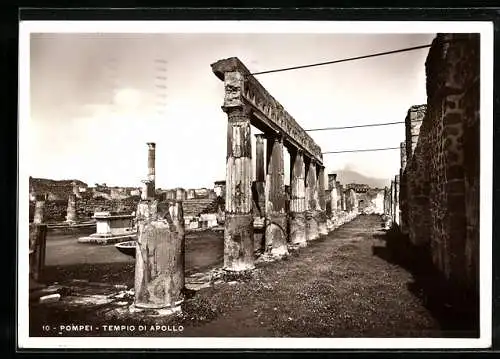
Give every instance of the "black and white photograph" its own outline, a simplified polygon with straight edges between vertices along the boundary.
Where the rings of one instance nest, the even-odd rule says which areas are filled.
[[[19,50],[18,301],[18,338],[20,348],[273,348],[289,349],[378,348],[485,348],[491,345],[492,260],[491,256],[493,85],[493,25],[487,22],[253,21],[21,21]]]

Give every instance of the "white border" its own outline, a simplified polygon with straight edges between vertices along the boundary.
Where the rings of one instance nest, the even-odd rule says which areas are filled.
[[[49,338],[29,337],[28,281],[18,281],[18,348],[123,348],[211,349],[234,348],[257,349],[435,349],[454,348],[488,348],[491,344],[492,324],[492,208],[493,100],[493,26],[491,22],[390,22],[346,21],[340,22],[318,21],[117,21],[21,21],[19,36],[19,85],[20,90],[19,105],[19,159],[26,158],[26,148],[21,145],[27,141],[30,99],[29,95],[30,77],[30,32],[74,33],[276,33],[351,33],[432,33],[445,32],[464,33],[473,32],[481,34],[481,87],[480,100],[481,115],[480,202],[481,206],[480,225],[480,339],[430,338],[192,338],[174,337],[148,338],[122,337],[104,338],[100,337],[70,338],[57,337]],[[19,189],[27,189],[18,191],[19,223],[28,223],[29,172],[21,159],[18,163],[19,173]],[[21,244],[18,248],[18,278],[28,278],[28,226],[18,227],[18,235]]]

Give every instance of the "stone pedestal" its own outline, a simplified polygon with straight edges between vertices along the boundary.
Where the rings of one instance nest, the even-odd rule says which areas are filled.
[[[182,204],[171,202],[163,212],[158,212],[158,203],[154,201],[144,201],[139,204],[137,212],[138,238],[136,253],[135,280],[135,294],[134,309],[158,309],[171,313],[179,311],[183,298],[182,292],[185,283],[184,278],[185,262],[184,258],[185,252],[185,234]]]

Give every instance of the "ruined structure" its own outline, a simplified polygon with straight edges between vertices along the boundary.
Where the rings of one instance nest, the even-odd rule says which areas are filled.
[[[44,223],[45,207],[45,196],[39,195],[35,195],[35,200],[36,198],[34,213],[33,223],[37,223],[38,224]]]
[[[183,300],[184,278],[185,262],[184,264],[185,238],[184,221],[181,201],[171,201],[159,203],[155,197],[155,188],[146,187],[137,208],[136,220],[138,232],[138,237],[136,249],[135,284],[135,299],[131,310],[154,309],[164,314],[168,314],[180,311],[180,306]],[[148,178],[145,182],[153,186],[155,182],[151,174],[154,174],[154,156],[151,162],[151,152],[149,152],[148,161]],[[148,144],[149,148],[154,148],[154,144]]]
[[[326,222],[324,194],[324,178],[319,179],[317,175],[324,176],[324,170],[321,150],[311,138],[253,76],[238,58],[229,58],[212,64],[212,70],[217,77],[224,82],[225,96],[222,108],[228,115],[226,171],[225,232],[224,269],[231,271],[247,270],[254,268],[253,227],[253,202],[258,203],[262,210],[262,183],[264,173],[266,186],[264,191],[266,226],[266,240],[271,252],[279,254],[286,253],[286,246],[289,236],[287,228],[289,221],[291,241],[298,244],[304,243],[304,239],[313,240],[326,230]],[[285,197],[283,152],[284,148],[288,149],[293,162],[291,176],[290,217],[285,210]],[[257,138],[257,156],[256,167],[257,181],[252,196],[252,169],[251,124],[263,132],[263,136]],[[266,162],[262,158],[264,140],[267,147]]]
[[[426,62],[427,90],[427,104],[411,107],[406,118],[406,139],[405,144],[406,156],[401,155],[401,194],[399,198],[403,233],[407,233],[412,244],[427,251],[435,267],[449,284],[477,297],[479,281],[479,134],[479,34],[438,34],[431,45]],[[397,195],[393,200],[395,205],[398,200]]]
[[[71,195],[70,193],[68,200],[67,209],[66,222],[71,223],[76,223],[77,219],[77,214],[76,209],[77,203],[77,199],[76,195],[72,193]]]

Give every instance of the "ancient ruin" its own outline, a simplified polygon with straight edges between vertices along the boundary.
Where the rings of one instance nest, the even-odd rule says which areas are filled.
[[[401,144],[401,170],[393,182],[391,215],[403,234],[407,234],[412,245],[423,250],[430,256],[432,263],[449,285],[477,299],[479,280],[479,82],[479,34],[438,34],[429,51],[426,62],[427,90],[427,105],[411,106],[406,117],[406,141]]]
[[[159,202],[155,197],[155,143],[148,143],[148,179],[143,182],[147,184],[144,190],[137,208],[136,219],[138,233],[137,237],[136,252],[134,304],[130,309],[133,311],[138,310],[151,309],[160,310],[164,315],[180,311],[180,305],[183,300],[182,290],[184,289],[184,238],[185,234],[182,202],[176,201]]]
[[[328,234],[327,202],[325,188],[325,176],[321,149],[284,108],[265,89],[238,58],[229,58],[212,64],[212,70],[219,79],[224,82],[225,96],[222,108],[227,114],[228,120],[225,217],[224,269],[230,271],[244,271],[254,268],[254,220],[253,202],[258,207],[258,216],[265,216],[265,241],[266,251],[277,256],[287,254],[287,247],[290,243],[301,246],[323,235]],[[283,152],[285,147],[289,151],[291,160],[290,201],[287,212],[287,196],[285,190]],[[252,184],[252,174],[251,125],[264,133],[256,137],[256,183]],[[266,149],[267,157],[264,161],[264,145]],[[340,188],[340,194],[344,199],[345,195]],[[347,210],[344,204],[341,210]]]

